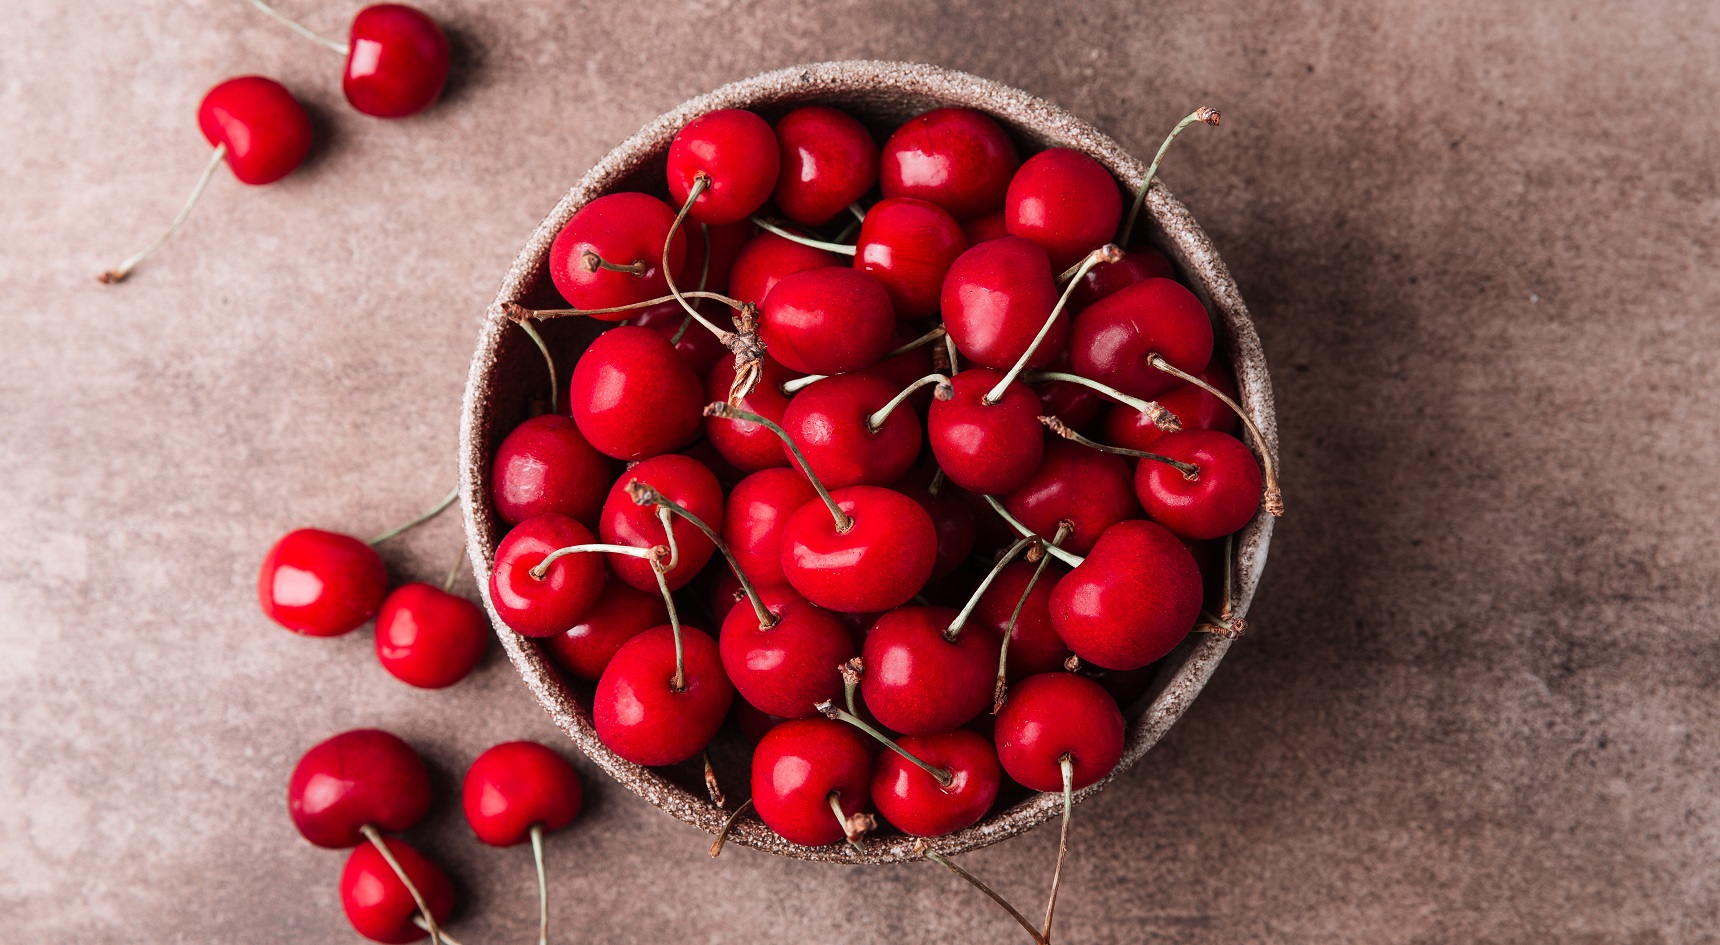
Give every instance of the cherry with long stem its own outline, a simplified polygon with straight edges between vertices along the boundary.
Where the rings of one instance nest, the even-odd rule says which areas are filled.
[[[459,486],[455,488],[435,506],[415,519],[387,531],[371,539],[366,543],[374,547],[381,544],[435,518],[444,511],[458,499],[460,493]]]
[[[145,247],[115,267],[100,274],[97,278],[102,284],[115,284],[127,278],[133,270],[177,232],[201,197],[219,166],[227,155],[227,145],[223,143],[215,146],[207,164],[188,198],[167,228]]]
[[[1278,477],[1277,462],[1273,452],[1256,424],[1237,402],[1222,391],[1198,377],[1176,368],[1156,352],[1146,358],[1151,366],[1204,390],[1224,403],[1239,417],[1255,444],[1260,458],[1265,482],[1263,504],[1270,515],[1277,517],[1284,515],[1284,506]]]
[[[1091,268],[1102,263],[1116,262],[1122,258],[1121,250],[1114,244],[1108,244],[1089,254],[1075,267],[1069,281],[1061,295],[1032,341],[1010,369],[981,400],[982,404],[993,405],[1002,399],[1010,384],[1014,382],[1026,368],[1040,345],[1062,313],[1080,280]]]
[[[752,223],[773,234],[795,243],[844,255],[853,256],[857,254],[857,247],[853,245],[819,240],[801,235],[773,224],[758,215],[753,215],[750,219]]]
[[[764,427],[779,437],[789,449],[803,472],[832,515],[837,533],[847,533],[853,526],[853,519],[838,506],[828,491],[814,473],[799,447],[787,433],[776,423],[760,415],[734,407],[724,401],[709,404],[703,411],[705,416],[735,421],[754,423]]]
[[[988,505],[1014,530],[1024,538],[1042,538],[1017,519],[993,496],[982,496]],[[1071,567],[1078,567],[1085,559],[1062,549],[1055,544],[1046,544],[1043,549]]]
[[[1162,160],[1172,143],[1185,128],[1196,122],[1216,126],[1220,124],[1221,116],[1219,110],[1203,105],[1178,123],[1164,140],[1148,168],[1116,240],[1121,245],[1127,246],[1140,210]]]
[[[1179,471],[1187,481],[1197,481],[1200,473],[1200,466],[1176,460],[1156,453],[1100,443],[1083,436],[1063,423],[1058,417],[1042,416],[1037,419],[1055,435],[1080,445],[1103,452],[1156,462],[1173,467]]]
[[[375,827],[365,823],[358,828],[365,838],[374,846],[408,891],[418,908],[419,914],[425,921],[425,927],[431,937],[432,945],[439,945],[443,938],[433,915],[422,894],[393,854]]]
[[[940,786],[947,787],[953,783],[953,774],[949,769],[931,765],[908,751],[898,743],[858,716],[847,710],[836,706],[833,702],[826,700],[813,706],[824,716],[833,720],[845,722],[859,729],[877,740],[882,744],[922,770],[935,779]]]
[[[741,313],[737,322],[738,332],[721,328],[702,316],[677,286],[669,261],[672,242],[697,199],[710,185],[712,179],[708,173],[701,171],[696,174],[687,197],[677,214],[666,236],[662,253],[662,270],[672,296],[693,319],[712,332],[733,353],[735,360],[735,377],[730,390],[729,402],[738,404],[754,389],[762,376],[763,345],[758,336],[755,306],[741,304],[730,305]]]
[[[1062,870],[1068,853],[1068,842],[1073,801],[1073,790],[1074,768],[1072,756],[1066,753],[1059,757],[1059,765],[1062,779],[1063,805],[1058,853],[1042,929],[1042,937],[1049,943]]]
[[[1181,421],[1177,416],[1155,401],[1149,401],[1131,396],[1105,384],[1077,374],[1054,371],[1026,372],[1023,378],[1029,385],[1052,381],[1068,382],[1089,388],[1115,401],[1143,413],[1160,429],[1169,432],[1182,430]]]
[[[935,342],[946,337],[947,333],[944,327],[940,325],[927,333],[885,354],[881,361],[906,353]],[[809,375],[795,378],[780,385],[782,393],[791,395],[819,380],[825,379],[829,375]]]
[[[779,623],[779,618],[765,607],[756,589],[726,544],[716,532],[696,514],[664,496],[652,486],[635,480],[625,488],[629,496],[638,506],[655,505],[665,518],[670,514],[682,517],[702,532],[724,556],[754,610],[760,629],[768,629]],[[672,535],[672,530],[665,520],[665,532]]]
[[[1001,710],[1007,695],[1007,660],[1010,642],[1020,616],[1029,598],[1051,559],[1049,549],[1059,547],[1075,529],[1073,523],[1066,519],[1059,522],[1057,530],[1047,545],[1043,544],[1036,547],[1041,553],[1034,571],[1027,583],[1004,628],[1000,649],[997,675],[994,686],[994,698],[991,711],[994,716]]]
[[[1038,945],[1050,945],[1044,935],[1022,914],[998,893],[965,869],[932,849],[923,839],[915,842],[914,851],[927,859],[942,865],[963,879],[990,898],[1012,916],[1028,933]]]

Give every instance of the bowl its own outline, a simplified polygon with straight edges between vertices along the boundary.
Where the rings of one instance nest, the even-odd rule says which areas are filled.
[[[494,449],[547,389],[542,359],[531,340],[502,313],[509,302],[536,308],[561,306],[547,278],[546,261],[552,241],[565,222],[588,201],[616,189],[663,193],[663,164],[671,138],[688,120],[720,108],[750,108],[772,120],[796,105],[818,103],[841,107],[880,133],[931,107],[968,106],[998,119],[1026,152],[1056,145],[1080,149],[1108,168],[1131,192],[1139,187],[1146,166],[1104,134],[1054,105],[996,82],[928,65],[883,61],[845,61],[812,64],[763,73],[694,98],[661,116],[609,152],[566,193],[518,253],[487,313],[473,358],[463,402],[460,444],[460,489],[470,559],[496,634],[529,689],[561,729],[588,757],[628,789],[679,820],[715,835],[731,813],[708,800],[696,761],[669,771],[642,767],[617,757],[599,740],[592,725],[588,691],[581,695],[566,682],[535,642],[510,632],[498,618],[487,594],[491,566],[504,528],[492,509],[488,479]],[[1230,356],[1244,407],[1276,455],[1277,437],[1270,381],[1258,338],[1234,282],[1213,246],[1187,209],[1156,181],[1145,199],[1140,231],[1175,261],[1184,280],[1214,315],[1221,349]],[[1074,795],[1076,803],[1100,790],[1142,758],[1186,711],[1225,655],[1231,641],[1196,632],[1159,663],[1147,691],[1125,709],[1128,725],[1124,754],[1111,775]],[[788,842],[751,816],[742,816],[729,832],[729,842],[801,860],[849,863],[886,863],[918,858],[913,837],[886,835],[869,838],[860,852],[842,844],[812,849]],[[1036,794],[1000,809],[970,828],[928,842],[932,849],[950,856],[995,843],[1059,815],[1062,801],[1058,794]],[[1236,613],[1246,615],[1267,556],[1273,520],[1263,510],[1235,537]],[[563,317],[539,324],[565,378],[579,351],[609,322]],[[736,756],[712,745],[723,782],[746,782]]]

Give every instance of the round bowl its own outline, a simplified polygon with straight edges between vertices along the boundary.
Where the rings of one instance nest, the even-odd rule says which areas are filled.
[[[1108,137],[1056,106],[1005,85],[933,66],[887,61],[848,61],[812,64],[764,73],[692,99],[655,120],[615,148],[573,185],[526,243],[502,282],[479,337],[463,402],[460,448],[460,482],[469,556],[500,642],[534,696],[579,749],[627,788],[680,820],[715,835],[730,813],[707,799],[697,761],[669,770],[643,768],[617,757],[596,737],[589,710],[589,690],[576,694],[533,641],[512,633],[498,619],[486,592],[495,551],[505,530],[492,509],[489,485],[491,456],[502,437],[527,416],[531,400],[546,391],[543,362],[532,341],[502,313],[510,302],[537,309],[562,305],[545,275],[548,249],[563,224],[589,200],[618,189],[664,193],[663,164],[671,138],[688,121],[712,109],[751,108],[770,120],[801,104],[820,103],[844,108],[878,133],[934,106],[957,105],[981,110],[1003,123],[1025,152],[1055,145],[1080,149],[1100,161],[1131,191],[1139,187],[1146,166]],[[1211,243],[1187,209],[1156,181],[1148,194],[1141,222],[1145,235],[1175,261],[1183,278],[1212,313],[1239,385],[1241,402],[1276,454],[1277,436],[1270,382],[1260,344],[1235,283]],[[1124,711],[1129,721],[1124,755],[1111,775],[1074,795],[1078,804],[1140,760],[1188,708],[1224,656],[1231,641],[1196,632],[1160,663],[1146,692]],[[753,817],[741,817],[728,834],[734,843],[798,859],[850,863],[884,863],[916,858],[914,837],[891,835],[869,838],[862,853],[842,844],[809,849],[782,839]],[[1037,794],[998,810],[968,829],[928,842],[938,853],[957,854],[1011,837],[1059,814],[1062,799],[1056,794]],[[1245,616],[1266,559],[1273,521],[1263,511],[1237,535],[1235,546],[1237,613]],[[562,317],[539,323],[565,377],[579,351],[609,322]],[[721,782],[736,788],[747,782],[742,756],[718,743],[711,748]]]

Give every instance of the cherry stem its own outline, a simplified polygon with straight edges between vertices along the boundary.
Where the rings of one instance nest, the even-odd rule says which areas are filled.
[[[451,593],[465,563],[466,551],[464,543],[459,546],[457,554],[441,587],[445,593]]]
[[[292,19],[262,0],[250,0],[253,6],[276,19],[293,31],[343,56],[349,55],[350,49],[347,45],[318,34]]]
[[[700,229],[705,249],[702,260],[700,276],[697,290],[702,292],[707,289],[712,246],[708,224],[700,223]],[[672,345],[678,347],[692,323],[692,317],[689,315],[684,317],[680,325],[670,339]]]
[[[1233,575],[1234,567],[1234,533],[1225,536],[1224,559],[1224,566],[1222,574],[1222,600],[1220,616],[1224,621],[1228,622],[1234,619]]]
[[[359,828],[364,837],[372,843],[411,895],[420,913],[425,919],[433,945],[441,941],[440,933],[435,919],[422,895],[387,845],[375,827],[369,824],[364,824]]]
[[[530,834],[537,875],[540,909],[539,945],[547,945],[549,920],[547,887],[543,848],[543,829],[541,824],[533,824],[530,830]]]
[[[749,218],[754,224],[767,231],[795,243],[836,253],[852,256],[857,254],[857,247],[853,245],[823,241],[800,235],[771,223],[756,214]]]
[[[726,807],[726,797],[720,787],[708,750],[701,752],[703,759],[703,776],[708,795],[715,806],[720,809]]]
[[[960,372],[957,347],[952,336],[946,333],[944,338],[946,354],[949,362],[949,372],[952,376]]]
[[[686,691],[683,637],[677,608],[665,577],[666,568],[657,560],[652,560],[653,572],[665,602],[673,638],[675,655],[675,674],[670,683],[670,690],[677,693]]]
[[[115,284],[125,280],[132,270],[176,233],[200,199],[216,170],[227,154],[227,146],[224,142],[214,148],[210,158],[190,195],[166,230],[159,235],[145,247],[114,268],[100,274],[97,278],[102,284]]]
[[[1146,358],[1152,367],[1179,378],[1204,390],[1225,403],[1242,421],[1254,441],[1261,460],[1264,476],[1264,490],[1263,503],[1268,513],[1275,517],[1283,516],[1284,508],[1279,482],[1276,459],[1256,424],[1235,400],[1205,381],[1171,365],[1160,355],[1153,353]]]
[[[734,825],[742,814],[753,805],[752,799],[748,798],[732,813],[725,820],[718,832],[708,852],[711,857],[715,858],[719,856]]]
[[[855,218],[857,222],[863,223],[866,216],[866,210],[860,206],[857,201],[848,205],[847,209]]]
[[[1180,418],[1156,402],[1133,397],[1095,380],[1071,373],[1052,371],[1040,371],[1027,374],[1026,381],[1031,384],[1055,381],[1073,383],[1094,390],[1115,401],[1145,414],[1159,429],[1169,432],[1176,432],[1182,429]]]
[[[1005,627],[1001,643],[997,674],[994,686],[994,698],[991,712],[995,715],[1001,711],[1007,696],[1007,658],[1009,647],[1016,625],[1028,599],[1051,559],[1051,554],[1042,554],[1035,569],[1016,604]],[[1073,531],[1073,523],[1066,519],[1059,522],[1058,528],[1050,542],[1051,547],[1059,546]]]
[[[1058,418],[1053,416],[1040,416],[1038,420],[1057,436],[1080,445],[1103,452],[1143,459],[1168,465],[1178,470],[1186,481],[1198,481],[1200,466],[1183,462],[1155,453],[1099,443],[1084,436],[1069,427]]]
[[[687,300],[687,294],[679,290],[669,263],[669,257],[674,235],[678,232],[695,201],[711,183],[711,176],[701,171],[696,176],[687,198],[677,215],[666,237],[662,254],[662,271],[672,298],[680,304],[687,314],[713,333],[726,345],[732,345],[736,338],[735,332],[721,328],[703,317]],[[721,298],[734,309],[742,309],[742,305],[731,299]]]
[[[447,934],[445,930],[438,929],[438,934],[443,945],[462,945],[458,941],[451,936]],[[415,913],[411,921],[419,928],[427,932],[431,930],[430,925],[424,921],[423,917]]]
[[[847,533],[853,526],[853,519],[838,506],[814,472],[798,446],[778,424],[760,415],[735,407],[723,402],[717,402],[706,406],[703,412],[704,416],[757,424],[771,431],[784,442],[834,518],[837,534]]]
[[[726,544],[699,516],[665,496],[649,484],[633,480],[627,485],[626,490],[630,498],[638,505],[655,505],[664,523],[665,533],[672,535],[672,530],[666,518],[671,513],[687,520],[703,533],[725,557],[751,604],[758,619],[760,629],[769,629],[779,623],[779,618],[765,607],[756,589],[742,569]]]
[[[1049,943],[1058,892],[1060,887],[1061,873],[1067,856],[1073,797],[1073,763],[1071,755],[1066,753],[1059,757],[1059,765],[1061,769],[1064,801],[1058,853],[1043,925],[1042,934],[1045,940]]]
[[[982,497],[1001,518],[1023,537],[1040,537],[1008,512],[995,497],[987,495]],[[1055,544],[1044,545],[1045,550],[1071,567],[1078,567],[1085,559],[1064,550]]]
[[[872,433],[877,433],[897,407],[916,391],[925,386],[936,385],[934,395],[938,400],[947,401],[953,397],[953,389],[949,378],[941,374],[934,373],[917,379],[895,395],[889,402],[868,416],[865,422],[866,429]]]
[[[954,643],[958,638],[961,630],[983,596],[1004,568],[1018,555],[1029,546],[1042,541],[1036,536],[1020,538],[1004,552],[968,599],[961,610],[943,634],[945,640]]]
[[[814,708],[828,718],[845,722],[868,734],[934,778],[940,786],[947,788],[953,783],[953,774],[949,769],[931,765],[911,753],[896,742],[855,714],[836,706],[829,699],[815,705]]]
[[[381,534],[369,540],[368,545],[376,546],[382,543],[431,520],[445,510],[459,498],[459,489],[457,486],[434,507],[418,517],[402,525]]]
[[[550,405],[550,414],[559,413],[558,400],[559,383],[556,362],[545,340],[529,320],[522,320],[517,323],[533,341],[543,356],[549,375]]]
[[[1006,900],[982,881],[957,864],[934,851],[922,840],[916,840],[914,851],[932,861],[941,864],[979,890],[1009,913],[1028,933],[1038,945],[1048,945],[1047,941],[1040,931],[1023,915]]]
[[[857,716],[858,712],[856,705],[856,692],[861,681],[863,670],[863,662],[861,657],[856,656],[843,663],[839,668],[844,684],[844,699],[848,712]]]
[[[748,306],[744,303],[716,292],[691,290],[615,307],[588,309],[567,308],[532,310],[516,303],[506,303],[503,307],[503,314],[512,320],[523,322],[529,319],[541,320],[561,317],[602,315],[640,310],[671,301],[687,299],[707,299],[717,301],[737,310]],[[734,333],[716,327],[702,317],[695,315],[699,323],[715,333],[724,344],[728,344]]]
[[[938,497],[940,491],[946,480],[946,476],[941,467],[936,468],[932,477],[927,486],[927,494],[935,498]]]
[[[944,327],[940,325],[922,336],[886,353],[879,361],[885,360],[925,346],[945,337],[947,333]],[[791,395],[819,380],[827,379],[828,375],[808,375],[790,380],[778,386],[784,394]]]
[[[670,550],[669,557],[665,570],[674,570],[678,565],[678,543],[672,527],[672,514],[668,508],[660,505],[657,508],[657,516],[666,536],[667,544]]]
[[[1040,345],[1062,313],[1080,280],[1090,269],[1101,263],[1115,262],[1121,259],[1122,253],[1115,244],[1106,244],[1083,259],[1072,271],[1072,276],[1055,305],[1030,344],[1007,373],[980,401],[985,405],[993,405],[1002,399],[1008,388],[1025,369]]]
[[[832,791],[827,797],[828,803],[843,831],[847,841],[856,852],[864,852],[863,840],[864,834],[875,822],[868,815],[857,813],[851,816],[843,813],[840,803],[840,791]]]
[[[1207,106],[1202,106],[1178,122],[1164,140],[1148,168],[1129,211],[1127,218],[1119,232],[1118,243],[1127,246],[1140,210],[1162,160],[1172,143],[1185,128],[1194,123],[1199,122],[1215,126],[1220,125],[1220,111]]]
[[[595,273],[600,270],[604,270],[629,274],[638,277],[643,277],[648,271],[648,263],[642,259],[636,260],[630,264],[622,265],[607,261],[594,251],[586,250],[581,257],[581,266],[589,273]]]
[[[658,556],[657,548],[642,548],[629,545],[593,543],[563,547],[553,550],[528,572],[531,577],[540,581],[546,578],[549,567],[560,558],[577,553],[605,553],[620,554],[650,560]],[[666,547],[662,554],[668,554]]]

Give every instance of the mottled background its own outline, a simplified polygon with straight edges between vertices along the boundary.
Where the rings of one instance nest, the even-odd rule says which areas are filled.
[[[453,481],[457,405],[481,312],[519,245],[570,182],[607,149],[671,104],[731,79],[804,60],[871,56],[935,62],[1010,83],[1063,105],[1143,153],[1194,104],[1221,106],[1226,125],[1187,134],[1164,175],[1211,232],[1253,307],[1276,377],[1289,502],[1246,639],[1164,745],[1079,812],[1061,927],[1068,942],[1714,942],[1720,891],[1717,761],[1720,264],[1720,6],[1705,2],[1177,0],[1166,2],[578,4],[421,0],[455,34],[459,68],[442,107],[396,124],[352,114],[338,92],[339,61],[234,0],[6,0],[0,17],[0,942],[351,942],[334,890],[342,858],[299,841],[282,809],[285,775],[306,745],[347,726],[380,725],[402,733],[430,758],[443,800],[415,836],[454,871],[467,904],[452,929],[467,943],[530,940],[535,902],[527,852],[481,848],[450,801],[464,764],[495,740],[558,737],[495,648],[477,675],[447,693],[410,691],[375,665],[368,630],[334,641],[298,638],[267,625],[252,597],[256,562],[280,531],[311,524],[370,534],[434,501]],[[710,862],[706,838],[593,775],[588,815],[549,845],[559,941],[1006,941],[1020,931],[960,882],[929,863],[866,869],[803,864],[736,849]],[[307,166],[276,187],[249,190],[222,174],[182,236],[121,288],[92,280],[171,216],[207,154],[193,112],[209,84],[247,70],[279,76],[311,105],[322,143]],[[1057,838],[1050,826],[966,860],[1025,905],[1041,896]],[[457,542],[452,516],[387,548],[398,578],[440,576]],[[342,34],[355,2],[281,0],[315,29]]]

